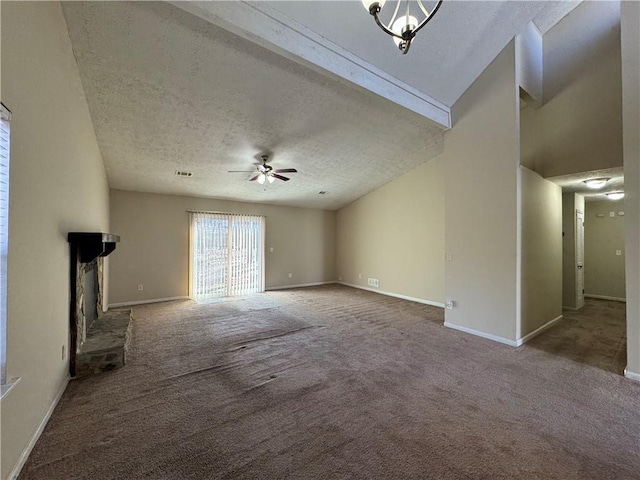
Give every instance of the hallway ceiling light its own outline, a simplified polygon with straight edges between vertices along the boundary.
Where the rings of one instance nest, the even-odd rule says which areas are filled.
[[[384,32],[393,37],[394,41],[404,55],[407,53],[413,39],[419,30],[423,28],[435,15],[441,5],[443,0],[437,0],[432,10],[429,12],[422,2],[422,0],[398,0],[394,9],[392,17],[386,25],[380,20],[379,15],[387,0],[362,0],[362,3],[366,10],[373,16],[376,23]],[[420,23],[415,16],[410,13],[410,7],[413,2],[417,6],[413,9],[421,12],[423,17]],[[401,6],[404,13],[399,16]]]
[[[595,189],[603,187],[610,179],[611,178],[606,178],[602,177],[604,178],[595,178],[583,181],[587,186],[587,187]]]
[[[624,192],[620,191],[618,192],[611,192],[606,194],[609,199],[612,200],[619,200],[623,198],[624,198]]]

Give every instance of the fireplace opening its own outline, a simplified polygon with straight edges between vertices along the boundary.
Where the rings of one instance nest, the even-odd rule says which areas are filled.
[[[85,338],[87,332],[99,316],[98,307],[101,303],[99,300],[100,296],[97,263],[94,259],[94,261],[86,265],[83,282],[83,299],[84,323],[85,323],[81,338]]]

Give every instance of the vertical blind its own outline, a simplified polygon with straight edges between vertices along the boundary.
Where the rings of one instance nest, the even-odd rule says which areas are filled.
[[[6,380],[6,346],[7,324],[7,275],[8,241],[9,197],[9,168],[10,146],[10,112],[2,105],[0,108],[0,356],[1,368],[0,384],[4,384]]]
[[[190,297],[201,300],[225,296],[241,295],[264,291],[264,234],[265,218],[260,216],[199,212],[190,212]]]

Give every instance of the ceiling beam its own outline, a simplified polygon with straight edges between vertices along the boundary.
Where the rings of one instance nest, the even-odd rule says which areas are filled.
[[[361,87],[420,115],[445,129],[451,128],[450,108],[427,95],[377,68],[265,4],[258,5],[243,1],[224,2],[212,1],[171,1],[173,5],[237,35],[318,72]]]

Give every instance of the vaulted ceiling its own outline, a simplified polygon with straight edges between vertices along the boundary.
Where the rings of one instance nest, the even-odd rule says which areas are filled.
[[[201,18],[164,2],[64,2],[64,13],[111,188],[199,196],[319,208],[337,209],[440,154],[447,123],[426,116],[411,106],[411,97],[441,110],[453,104],[511,38],[533,19],[543,31],[570,11],[570,2],[446,2],[432,23],[418,37],[408,56],[401,55],[388,37],[378,30],[360,2],[300,2],[252,3],[258,13],[268,11],[310,29],[329,46],[335,44],[352,55],[363,72],[382,72],[402,95],[409,92],[403,107],[364,86],[369,80],[355,84],[266,45],[263,38],[231,33],[231,26],[206,20],[218,18],[215,9],[235,8],[236,2],[204,2],[212,16]],[[271,153],[273,168],[298,168],[290,181],[261,186],[247,179],[252,175],[226,171],[253,169],[258,154]],[[175,170],[193,171],[192,178],[176,177]]]

